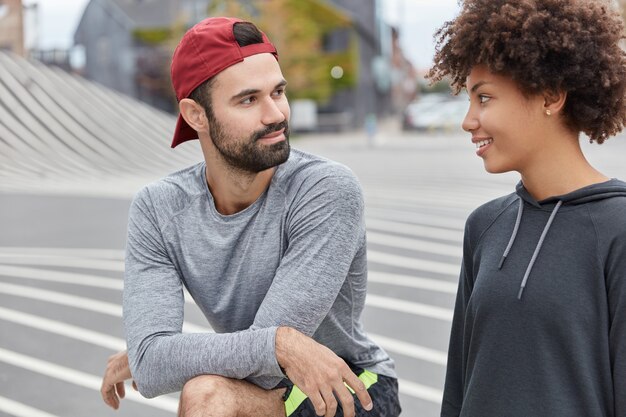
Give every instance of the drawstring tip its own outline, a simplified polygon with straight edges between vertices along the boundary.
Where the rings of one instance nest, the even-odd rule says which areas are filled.
[[[524,288],[525,287],[521,286],[518,294],[518,300],[521,300],[522,294],[524,290]]]
[[[501,259],[500,263],[499,264],[498,269],[501,269],[506,259],[506,256],[503,256]]]

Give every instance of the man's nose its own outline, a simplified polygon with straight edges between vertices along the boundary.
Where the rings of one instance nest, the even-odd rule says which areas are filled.
[[[270,97],[264,104],[263,109],[262,123],[265,125],[269,125],[283,122],[287,118],[280,103]]]

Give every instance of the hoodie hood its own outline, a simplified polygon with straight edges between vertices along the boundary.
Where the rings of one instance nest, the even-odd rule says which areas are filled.
[[[546,224],[530,260],[520,286],[518,297],[521,300],[523,292],[531,273],[536,260],[547,236],[553,221],[562,205],[572,206],[620,196],[626,196],[626,183],[616,179],[612,179],[604,182],[587,186],[564,195],[551,197],[540,201],[536,201],[525,188],[520,180],[516,187],[516,192],[519,198],[518,212],[515,224],[508,244],[504,252],[499,265],[499,269],[502,268],[513,245],[519,229],[524,209],[524,202],[539,208],[552,208],[551,214]]]

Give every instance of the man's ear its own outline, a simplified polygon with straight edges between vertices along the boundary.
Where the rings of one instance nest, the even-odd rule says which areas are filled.
[[[546,92],[543,94],[544,100],[544,112],[547,114],[556,114],[562,111],[565,105],[567,98],[567,92],[563,91],[559,91],[555,92]]]
[[[183,118],[191,128],[198,132],[208,130],[208,120],[204,108],[199,104],[193,100],[188,98],[185,98],[179,101],[179,107],[180,113]]]

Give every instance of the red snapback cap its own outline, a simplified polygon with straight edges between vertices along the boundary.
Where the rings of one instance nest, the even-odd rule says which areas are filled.
[[[278,59],[277,50],[262,31],[263,42],[242,47],[236,41],[233,30],[235,24],[246,21],[236,18],[212,17],[203,20],[187,31],[178,45],[173,55],[171,67],[171,79],[178,101],[188,97],[192,91],[205,81],[233,65],[243,61],[245,57],[262,53],[271,53]],[[173,148],[185,141],[199,138],[197,132],[188,125],[179,114],[171,147]]]

